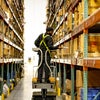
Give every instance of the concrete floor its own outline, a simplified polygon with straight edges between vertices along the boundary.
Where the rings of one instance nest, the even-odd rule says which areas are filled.
[[[23,78],[19,81],[17,85],[7,98],[4,100],[31,100],[32,94],[32,80],[31,82],[33,74],[33,69],[31,64],[25,64],[25,73],[24,78]]]
[[[26,64],[25,67],[25,73],[24,78],[23,78],[19,81],[17,85],[7,98],[4,100],[31,100],[32,96],[32,91],[33,93],[32,86],[32,78],[34,74],[33,71],[34,73],[32,64]],[[55,100],[62,100],[61,97],[57,97],[57,99]]]

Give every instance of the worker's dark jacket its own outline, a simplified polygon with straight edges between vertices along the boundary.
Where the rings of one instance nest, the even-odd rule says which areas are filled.
[[[38,35],[40,36],[35,40],[35,45],[41,49],[43,53],[43,57],[44,59],[45,52],[47,49],[45,45],[44,44],[43,42],[40,46],[40,42],[41,42],[43,38],[43,34]],[[51,36],[49,34],[44,40],[46,44],[50,51],[51,50],[57,49],[57,47],[54,47],[53,44],[53,40]],[[51,56],[50,55],[49,51],[48,53],[48,56],[47,57]],[[39,54],[40,56],[40,51]]]

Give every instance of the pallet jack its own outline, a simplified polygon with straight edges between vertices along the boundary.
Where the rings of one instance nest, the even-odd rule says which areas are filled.
[[[45,57],[45,62],[50,71],[50,75],[49,79],[50,83],[45,83],[44,80],[44,76],[45,78],[44,73],[46,71],[43,71],[43,74],[42,83],[38,83],[37,80],[38,80],[37,77],[37,73],[38,69],[37,68],[36,74],[35,72],[35,77],[32,78],[32,87],[33,91],[32,96],[32,100],[56,100],[56,96],[57,92],[56,94],[55,84],[56,86],[55,81],[55,75],[54,74],[56,73],[52,73],[55,71],[56,66],[52,66],[50,67],[47,62],[46,57],[47,59],[47,52],[46,50]],[[40,51],[41,53],[41,60],[39,66],[38,64],[38,68],[40,67],[42,63],[43,58],[43,54],[41,50],[42,49],[36,48],[31,49],[36,52]]]

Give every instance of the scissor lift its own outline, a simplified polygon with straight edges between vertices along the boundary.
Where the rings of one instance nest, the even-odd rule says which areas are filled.
[[[49,66],[47,63],[46,59],[45,60],[45,61],[50,71],[51,75],[51,82],[49,83],[45,83],[43,79],[42,83],[38,83],[37,80],[36,74],[35,76],[32,80],[32,85],[33,91],[32,96],[32,100],[56,100],[56,96],[57,92],[56,94],[55,84],[55,80],[53,79],[55,79],[55,75],[52,75],[55,70],[55,66],[52,66],[52,68],[50,67]],[[40,50],[41,52],[41,61],[39,65],[38,64],[38,68],[39,68],[42,62],[43,55],[41,50],[38,48],[33,48],[33,51],[37,51],[36,52]],[[45,59],[46,57],[46,54],[48,53],[45,53]],[[51,70],[52,69],[54,70]]]

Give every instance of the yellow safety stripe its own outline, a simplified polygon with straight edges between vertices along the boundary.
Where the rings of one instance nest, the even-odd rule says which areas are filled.
[[[42,41],[40,42],[40,46],[43,42],[48,52],[50,53],[50,51],[46,44],[44,40],[47,36],[50,36],[48,35],[45,36],[43,33],[42,37]]]
[[[42,41],[40,43],[41,46],[42,42],[44,42],[44,39],[48,36],[50,35],[46,35],[46,37],[43,33],[42,37]]]

